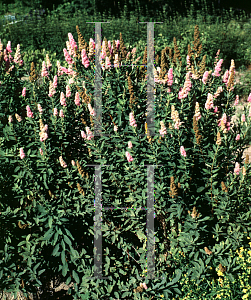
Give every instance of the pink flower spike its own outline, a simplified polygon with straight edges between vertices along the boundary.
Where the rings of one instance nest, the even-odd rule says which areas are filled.
[[[67,98],[71,96],[71,91],[69,85],[67,85],[66,88],[66,96]]]
[[[79,92],[76,92],[75,97],[75,104],[78,106],[80,106],[80,101]]]
[[[64,94],[65,93],[61,92],[60,97],[60,103],[62,106],[66,106],[66,102],[65,99]]]
[[[126,150],[126,155],[128,162],[134,161],[133,160],[133,159],[129,152],[127,151]]]
[[[128,143],[128,148],[132,148],[132,142],[130,140]]]
[[[13,121],[12,117],[13,116],[9,115],[8,120],[9,123],[12,123]]]
[[[118,130],[118,128],[115,124],[114,129],[114,131],[117,132]]]
[[[39,150],[41,155],[43,155],[43,151],[41,147]]]
[[[12,53],[11,46],[11,41],[8,41],[8,43],[6,47],[6,50],[10,53]]]
[[[240,134],[237,134],[235,141],[236,139],[236,141],[240,140]]]
[[[57,86],[57,75],[55,75],[54,78],[53,83],[53,87],[56,88]]]
[[[40,104],[37,105],[40,115],[41,114],[43,113],[43,110]]]
[[[26,95],[26,87],[24,87],[22,91],[22,96],[25,97]]]
[[[186,152],[183,146],[181,146],[180,149],[181,155],[185,157],[186,157]]]
[[[236,95],[236,98],[234,104],[235,106],[238,105],[239,101],[239,95]]]
[[[88,136],[87,139],[90,140],[93,138],[94,138],[94,137],[90,129],[88,128],[90,127],[86,127],[86,131]]]
[[[110,69],[111,67],[111,63],[109,57],[106,57],[106,61],[105,66],[106,69]]]
[[[205,86],[206,83],[208,78],[209,72],[207,71],[205,71],[203,75],[202,81]]]
[[[61,108],[59,116],[62,118],[64,118],[63,110]]]
[[[41,78],[42,77],[48,77],[48,71],[47,70],[45,61],[43,61],[42,66]]]
[[[85,49],[82,49],[81,55],[82,59],[82,63],[86,69],[87,68],[88,68],[90,64],[89,60],[86,53]]]
[[[133,113],[132,111],[129,115],[130,126],[137,127],[137,125],[133,115]]]
[[[25,154],[23,148],[20,148],[20,157],[22,160],[25,156]]]
[[[59,158],[60,163],[63,168],[66,168],[67,166],[67,165],[64,161],[61,155]]]
[[[56,116],[58,115],[58,111],[57,108],[54,108],[54,110],[53,115]]]
[[[173,82],[173,68],[170,68],[168,72],[168,86],[172,86]]]
[[[217,113],[218,112],[218,108],[219,107],[215,106],[214,111],[214,113]]]
[[[248,97],[247,102],[251,102],[251,92]]]
[[[245,114],[242,114],[241,121],[244,122],[245,122]]]
[[[72,167],[73,166],[77,165],[76,164],[74,160],[71,160]]]
[[[32,113],[30,108],[27,104],[26,108],[27,112],[27,117],[29,117],[33,118],[33,113]]]
[[[237,161],[235,165],[234,172],[235,174],[239,175],[240,170],[240,166],[238,162]]]

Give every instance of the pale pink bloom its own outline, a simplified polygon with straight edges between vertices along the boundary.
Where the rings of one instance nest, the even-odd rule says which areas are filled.
[[[48,96],[51,97],[57,92],[55,90],[53,84],[50,80],[49,88],[49,92]]]
[[[128,162],[134,161],[133,160],[133,159],[129,152],[127,151],[126,150],[126,155]]]
[[[207,100],[205,104],[205,108],[208,110],[212,108],[213,108],[213,95],[209,93],[208,92]]]
[[[117,132],[118,130],[118,128],[115,124],[114,129],[114,131]]]
[[[219,72],[221,71],[221,66],[223,62],[223,59],[220,59],[215,68],[215,70],[213,74],[211,75],[216,76],[218,76],[216,77],[220,76]]]
[[[95,111],[92,107],[90,103],[88,103],[88,107],[90,114],[90,115],[95,116],[96,116],[96,112]]]
[[[111,63],[109,57],[106,57],[106,61],[105,66],[106,69],[110,69],[111,67]]]
[[[82,59],[82,63],[86,69],[87,68],[88,68],[90,64],[88,57],[87,57],[85,49],[82,49],[81,55]]]
[[[251,117],[251,108],[250,106],[249,113],[248,117]]]
[[[230,71],[226,70],[223,76],[223,82],[227,85],[228,80],[229,72]]]
[[[51,62],[50,61],[49,56],[50,55],[46,54],[46,61],[47,67],[49,70],[52,66]]]
[[[59,61],[57,61],[57,69],[58,67],[57,75],[59,76],[63,75],[63,71],[61,70],[61,66]]]
[[[120,45],[120,41],[118,40],[115,41],[117,49],[118,50]]]
[[[236,98],[234,104],[235,106],[238,105],[239,101],[239,95],[236,95]]]
[[[110,39],[108,42],[108,47],[111,55],[112,48]]]
[[[85,82],[86,81],[82,81],[82,86],[84,90],[86,89]]]
[[[222,86],[219,86],[217,89],[216,93],[214,94],[214,98],[216,98],[221,94],[219,93],[223,92],[223,90]]]
[[[71,47],[74,51],[75,48],[77,51],[77,45],[74,39],[72,34],[70,33],[68,33],[68,37],[70,42]]]
[[[75,104],[78,106],[80,106],[80,99],[79,94],[80,93],[76,92],[75,97]]]
[[[105,45],[105,41],[103,41],[102,46],[101,55],[101,59],[104,59],[106,56]]]
[[[186,157],[186,152],[183,146],[181,146],[180,149],[181,155],[185,157]]]
[[[70,78],[69,83],[69,84],[73,84],[75,82],[74,79],[75,78]]]
[[[234,174],[235,172],[238,176],[240,171],[240,166],[238,162],[236,162],[234,170]]]
[[[188,54],[186,58],[187,64],[188,65],[190,66],[191,65],[190,60],[190,58]]]
[[[12,53],[11,46],[11,41],[8,41],[8,43],[6,47],[6,50],[10,53]]]
[[[25,97],[26,95],[26,87],[24,87],[22,91],[22,96]]]
[[[56,116],[58,115],[58,111],[57,108],[54,108],[54,110],[53,115]]]
[[[43,110],[40,104],[37,104],[38,110],[41,115],[43,112]]]
[[[141,282],[141,285],[146,291],[147,287],[147,286],[145,282],[142,284]]]
[[[85,139],[87,138],[87,137],[84,131],[81,131],[81,137]]]
[[[59,158],[60,163],[63,168],[66,168],[67,166],[67,165],[64,161],[61,155]]]
[[[53,87],[56,88],[57,86],[57,75],[55,75],[54,78],[53,83]]]
[[[128,148],[132,148],[132,142],[130,140],[128,143]]]
[[[118,68],[120,64],[119,65],[118,54],[115,54],[114,65],[115,68]]]
[[[205,71],[203,75],[202,81],[204,85],[205,84],[206,84],[208,78],[209,72],[207,71]]]
[[[69,85],[66,85],[66,97],[70,97],[71,95],[71,91]]]
[[[68,54],[67,49],[64,48],[63,50],[65,59],[68,64],[73,64],[73,60],[69,53]]]
[[[43,155],[43,151],[42,148],[39,148],[40,154]]]
[[[44,131],[47,131],[48,130],[48,126],[49,125],[45,124],[44,129]]]
[[[13,121],[12,117],[13,116],[9,115],[8,120],[9,123],[12,123]]]
[[[63,110],[61,108],[59,116],[62,118],[64,118]]]
[[[224,113],[221,119],[224,124],[228,123],[227,122],[227,118],[226,113]]]
[[[21,116],[19,116],[16,112],[15,116],[18,122],[21,122],[22,120]]]
[[[215,106],[214,111],[214,113],[217,113],[218,112],[218,108],[219,107]]]
[[[201,118],[200,109],[199,104],[200,103],[196,102],[195,109],[195,115],[193,116],[195,116],[197,121]]]
[[[248,97],[247,102],[251,102],[251,92]]]
[[[159,132],[162,136],[163,138],[166,133],[167,135],[167,131],[163,121],[160,121],[161,129],[160,128]]]
[[[86,132],[88,137],[86,138],[89,140],[90,140],[94,137],[90,129],[88,128],[90,127],[86,127]]]
[[[168,86],[172,86],[173,82],[173,68],[170,68],[168,72]]]
[[[245,122],[245,114],[242,114],[241,121],[244,122]]]
[[[189,71],[186,75],[186,79],[184,85],[184,87],[179,89],[178,99],[182,99],[187,97],[188,93],[191,89],[192,85],[190,78],[191,72]]]
[[[236,139],[236,141],[240,140],[240,134],[237,134],[235,141]]]
[[[42,69],[41,76],[44,77],[48,77],[48,71],[47,70],[45,61],[43,61],[42,65]]]
[[[23,148],[20,148],[20,157],[22,160],[25,156],[25,154]]]
[[[133,113],[132,111],[129,115],[130,126],[138,127],[137,126],[137,125],[133,115]]]
[[[66,106],[66,104],[65,97],[63,92],[61,92],[60,97],[60,103],[62,106]]]
[[[72,167],[73,166],[77,165],[76,164],[74,160],[71,160]]]
[[[27,104],[26,108],[27,112],[27,117],[29,117],[33,118],[33,113],[32,113],[30,108]]]

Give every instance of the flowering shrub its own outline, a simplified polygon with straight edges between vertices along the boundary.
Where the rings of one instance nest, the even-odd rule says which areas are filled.
[[[95,135],[94,120],[97,113],[94,103],[95,55],[95,44],[92,38],[87,46],[78,28],[78,45],[69,32],[67,46],[63,50],[67,67],[57,62],[57,71],[54,72],[48,59],[39,71],[31,64],[30,83],[21,83],[18,76],[20,65],[10,59],[9,45],[0,53],[4,60],[1,71],[6,91],[17,85],[22,85],[15,103],[7,96],[1,98],[0,111],[4,108],[6,116],[0,114],[1,126],[0,171],[2,190],[0,194],[1,212],[0,225],[4,230],[1,238],[0,287],[35,292],[36,287],[45,285],[53,276],[61,276],[66,283],[74,282],[74,288],[68,291],[74,295],[74,299],[85,295],[97,300],[108,296],[125,299],[181,294],[180,276],[187,273],[188,279],[199,285],[205,280],[213,280],[209,270],[221,264],[226,267],[226,273],[232,278],[237,274],[236,263],[230,253],[246,243],[246,239],[250,233],[250,168],[248,156],[243,162],[243,152],[247,145],[246,133],[250,126],[250,104],[234,124],[231,118],[234,114],[236,97],[234,87],[235,65],[233,60],[227,73],[223,74],[219,50],[216,56],[214,69],[207,69],[199,36],[199,30],[196,25],[193,45],[188,47],[188,55],[184,66],[175,38],[172,46],[174,51],[162,50],[160,63],[154,68],[155,94],[155,126],[157,134],[151,137],[145,118],[147,114],[146,104],[147,78],[146,69],[135,66],[147,62],[147,47],[142,60],[136,49],[126,50],[121,33],[118,41],[103,41],[100,60],[102,67],[102,136]],[[145,165],[155,165],[155,264],[156,278],[142,280],[140,275],[146,268],[146,217],[143,209],[146,205],[147,175]],[[93,165],[102,165],[102,206],[115,208],[128,207],[123,210],[105,210],[102,222],[103,276],[110,276],[110,280],[90,279],[94,275],[93,242],[94,237],[93,206],[96,174]],[[186,264],[176,257],[180,250],[186,257]],[[44,84],[39,85],[37,81],[39,73]]]

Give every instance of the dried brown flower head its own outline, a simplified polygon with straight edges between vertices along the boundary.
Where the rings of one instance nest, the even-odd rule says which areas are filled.
[[[171,176],[170,181],[170,188],[169,195],[173,198],[178,195],[178,190],[175,184],[175,181],[174,176]]]
[[[84,48],[87,54],[87,43],[85,43],[85,41],[79,29],[79,27],[80,26],[76,25],[76,29],[78,36],[78,48],[80,53],[79,56]]]
[[[250,155],[246,154],[245,164],[249,164],[249,156]]]
[[[206,253],[206,254],[211,255],[212,254],[212,250],[211,252],[207,247],[204,247],[204,249]]]
[[[197,122],[196,116],[193,116],[193,129],[195,133],[196,141],[197,144],[200,145],[200,140],[201,142],[202,136],[200,134],[198,124],[198,120]]]
[[[228,190],[224,182],[222,180],[221,185],[222,189],[226,194],[228,191]]]
[[[30,76],[29,77],[30,82],[32,82],[36,81],[38,76],[37,76],[35,68],[35,65],[33,61],[31,64]]]
[[[175,61],[178,59],[181,67],[182,61],[179,49],[177,45],[177,42],[175,36],[173,39],[174,47],[174,51],[173,62],[175,65],[175,67],[177,62]]]

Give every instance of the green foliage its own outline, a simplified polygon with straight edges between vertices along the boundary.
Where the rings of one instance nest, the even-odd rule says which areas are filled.
[[[49,96],[49,87],[58,71],[55,65],[49,69],[49,76],[26,82],[20,80],[27,70],[26,65],[2,61],[0,72],[0,136],[1,140],[0,157],[1,206],[0,223],[0,289],[17,290],[24,281],[22,291],[35,293],[36,287],[43,285],[56,275],[68,283],[74,282],[74,287],[68,291],[77,299],[83,298],[101,299],[106,297],[143,299],[156,298],[162,295],[167,299],[178,294],[182,295],[181,276],[187,274],[188,281],[206,288],[207,282],[217,279],[216,269],[220,263],[225,267],[230,278],[237,279],[239,267],[232,255],[240,246],[247,247],[251,228],[250,211],[250,164],[243,162],[242,156],[248,142],[246,135],[250,127],[249,106],[244,109],[246,122],[239,120],[231,126],[219,123],[225,112],[228,123],[235,112],[235,107],[230,105],[235,99],[235,88],[229,89],[222,81],[222,76],[213,75],[215,62],[214,56],[208,56],[204,71],[200,73],[202,59],[206,52],[204,45],[208,39],[201,36],[202,52],[195,51],[189,60],[194,67],[191,88],[183,98],[179,96],[188,72],[186,58],[188,42],[193,47],[195,43],[187,33],[177,44],[181,54],[181,65],[166,55],[167,71],[173,68],[173,82],[164,84],[156,83],[155,104],[155,127],[158,134],[164,123],[165,129],[163,136],[148,137],[144,135],[147,91],[147,81],[142,68],[133,65],[137,57],[142,56],[138,63],[142,65],[144,44],[140,43],[133,58],[131,53],[120,67],[102,71],[102,132],[109,136],[95,136],[89,140],[83,137],[81,131],[87,132],[87,126],[94,134],[94,125],[87,100],[94,108],[95,59],[90,57],[90,66],[84,67],[79,56],[73,56],[72,74],[58,75],[54,96]],[[104,210],[102,218],[103,276],[108,276],[110,280],[90,279],[94,274],[93,243],[94,239],[93,204],[95,197],[95,169],[89,165],[102,165],[102,207],[128,208],[123,210]],[[156,165],[154,173],[155,209],[155,278],[142,278],[147,267],[146,258],[147,250],[146,211],[137,209],[147,205],[148,178],[146,165]],[[210,94],[214,96],[219,86],[223,88],[222,92],[213,99],[213,108],[207,109],[205,105]],[[66,106],[62,105],[60,99],[61,91],[65,94],[66,86],[70,86],[71,96],[66,97]],[[196,102],[199,103],[201,117],[195,126],[194,119]],[[34,55],[39,65],[47,52],[36,51]],[[158,53],[167,45],[164,39],[156,42]],[[130,126],[129,115],[132,111],[138,127]],[[48,124],[48,137],[41,140],[43,128]],[[205,70],[211,72],[206,83],[201,80]],[[52,114],[55,108],[62,110],[64,117]],[[132,155],[133,161],[129,163],[126,158],[126,150]],[[33,118],[26,115],[27,104],[33,113]],[[78,91],[81,99],[79,106],[74,99]],[[246,169],[236,173],[237,163]],[[131,51],[134,46],[126,43],[126,51]],[[30,60],[28,51],[24,56],[27,64]],[[160,60],[155,66],[158,75],[158,67],[163,67]],[[20,148],[24,149],[25,157],[20,158]],[[169,45],[174,53],[175,44],[171,41]],[[26,87],[26,96],[21,96],[23,87]],[[238,142],[235,138],[238,132],[242,136]],[[181,145],[188,155],[182,156]],[[38,103],[43,108],[42,114],[38,110]],[[221,142],[217,141],[217,134],[221,135]],[[147,290],[140,286],[144,281]],[[227,188],[227,193],[222,186],[222,181]],[[20,122],[15,114],[22,116]],[[133,147],[127,148],[130,140]],[[56,64],[56,54],[52,61]],[[114,131],[115,123],[119,131]],[[14,119],[10,122],[9,115]],[[66,166],[60,160],[61,156]]]

